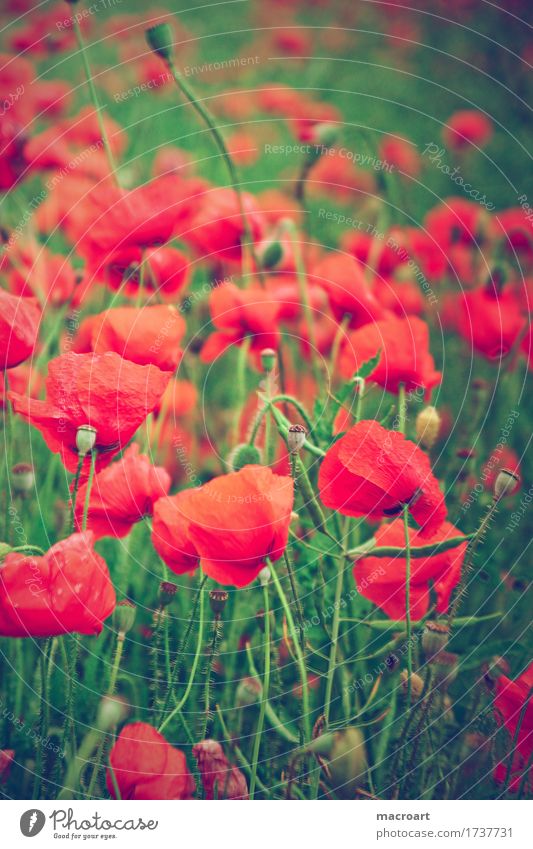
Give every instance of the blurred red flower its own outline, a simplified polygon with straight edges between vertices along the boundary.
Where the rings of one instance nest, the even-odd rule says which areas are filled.
[[[109,759],[122,799],[131,800],[137,799],[172,800],[181,800],[194,798],[195,782],[188,768],[184,753],[170,745],[158,731],[147,723],[135,722],[124,726],[110,752]],[[116,793],[110,770],[107,771],[107,786],[111,795],[116,799]]]
[[[103,313],[90,317],[83,322],[79,330],[79,338],[72,349],[76,352],[93,351],[100,354],[110,351],[114,351],[126,360],[142,365],[153,364],[163,371],[174,371],[181,359],[180,343],[186,330],[185,320],[174,306],[166,305],[141,306],[140,308],[126,306],[109,309]]]
[[[236,766],[230,764],[225,755],[221,744],[214,740],[205,739],[193,746],[192,753],[197,761],[198,767],[204,790],[205,799],[248,800],[248,788],[245,776]]]
[[[498,292],[492,283],[470,291],[459,294],[456,299],[456,317],[459,334],[479,353],[490,360],[499,360],[509,354],[526,324],[526,319],[514,290],[505,288]]]
[[[217,330],[209,336],[201,351],[201,359],[205,362],[212,362],[232,345],[240,345],[248,336],[251,341],[251,350],[259,351],[265,348],[277,348],[279,340],[279,317],[280,305],[274,295],[256,285],[252,285],[245,290],[238,288],[234,283],[226,283],[212,290],[209,299],[209,304],[212,321]]]
[[[421,535],[427,536],[442,525],[446,517],[444,497],[432,472],[429,460],[421,449],[398,432],[387,430],[374,420],[365,420],[355,425],[329,449],[322,463],[319,473],[318,485],[321,499],[326,506],[343,514],[358,517],[380,518],[399,515],[404,505],[408,505],[411,514],[421,527]]]
[[[122,458],[97,474],[94,478],[90,496],[88,514],[88,529],[92,531],[97,539],[105,536],[124,537],[129,533],[133,525],[152,513],[154,504],[159,498],[169,493],[171,477],[164,468],[152,465],[148,457],[140,454],[139,444],[133,443],[126,450]],[[88,483],[84,483],[78,490],[76,502],[76,522],[81,526]]]
[[[496,719],[504,724],[508,731],[512,741],[516,739],[512,756],[510,789],[516,792],[520,785],[522,776],[529,765],[530,777],[532,773],[531,758],[533,750],[533,662],[531,662],[518,678],[514,680],[509,679],[506,675],[501,675],[497,678],[495,686],[496,690],[494,704]],[[497,782],[504,783],[506,776],[509,762],[505,761],[497,766],[494,775]]]
[[[198,255],[208,262],[218,257],[226,261],[240,262],[241,256],[241,242],[245,233],[237,193],[231,189],[219,188],[205,192],[195,213],[187,223],[187,230],[182,234],[182,238],[193,247]],[[253,242],[259,241],[262,236],[264,225],[263,217],[254,197],[245,193],[243,197],[243,204],[250,236]]]
[[[101,633],[104,621],[115,608],[115,593],[105,561],[93,548],[94,536],[91,532],[73,534],[55,545],[43,556],[29,556],[18,553],[11,553],[6,556],[0,570],[0,635],[15,637],[50,637],[65,633],[76,633],[94,635]]]
[[[348,335],[343,344],[340,359],[340,373],[345,379],[349,379],[366,362],[381,352],[379,362],[368,378],[392,393],[398,394],[400,385],[404,383],[407,393],[423,388],[426,399],[430,395],[431,389],[441,382],[441,373],[436,370],[434,361],[429,349],[429,329],[426,323],[415,315],[402,318],[393,316],[364,327]]]
[[[158,553],[170,569],[179,574],[196,568],[200,560],[203,571],[221,584],[242,587],[251,583],[264,566],[267,557],[276,560],[281,557],[286,546],[293,501],[293,482],[291,478],[275,474],[268,468],[250,464],[239,471],[218,477],[198,488],[185,490],[176,495],[159,499],[154,506],[152,541]]]
[[[465,543],[455,548],[430,557],[411,559],[410,610],[412,620],[420,620],[429,610],[430,580],[437,595],[437,613],[443,613],[447,611],[451,594],[460,579],[462,564],[467,545],[466,538]],[[373,557],[371,553],[355,563],[353,572],[358,592],[378,606],[393,620],[406,619],[405,591],[406,559],[398,557]],[[378,546],[390,546],[405,548],[405,535],[403,519],[399,518],[391,523],[380,527],[374,535]],[[460,531],[448,522],[444,522],[436,531],[422,537],[413,527],[409,529],[410,546],[416,547],[439,542],[461,535]]]
[[[320,285],[324,288],[329,298],[331,309],[336,319],[340,321],[347,315],[350,320],[350,327],[357,328],[368,324],[384,317],[385,311],[377,299],[369,282],[365,277],[363,269],[353,258],[344,254],[336,254],[330,253],[314,267],[309,275],[312,283]]]
[[[0,289],[0,369],[4,370],[17,366],[26,360],[33,353],[37,340],[41,316],[41,312],[36,301],[32,298],[26,298],[14,295]]]
[[[79,427],[88,424],[96,429],[97,469],[105,466],[127,443],[160,399],[171,377],[170,372],[163,372],[155,366],[141,366],[123,359],[114,352],[102,354],[85,354],[67,353],[50,361],[46,382],[47,400],[36,400],[11,392],[8,397],[12,400],[14,410],[40,431],[50,450],[59,454],[68,471],[75,471],[78,463],[78,451],[76,445],[76,434]],[[86,455],[85,466],[91,459]]]
[[[493,126],[491,120],[485,115],[477,110],[459,110],[450,117],[443,130],[443,140],[448,147],[457,151],[461,151],[472,146],[483,148],[491,139],[493,132]]]

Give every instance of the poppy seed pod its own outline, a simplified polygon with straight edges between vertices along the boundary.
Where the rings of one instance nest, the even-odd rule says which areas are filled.
[[[246,677],[239,682],[235,696],[235,705],[237,708],[242,707],[247,707],[256,704],[260,701],[262,690],[262,685],[258,679],[250,677]]]
[[[301,424],[294,424],[289,427],[287,437],[287,443],[290,454],[297,454],[304,446],[307,431]]]
[[[515,472],[508,469],[501,469],[496,478],[494,485],[494,496],[497,501],[504,497],[510,495],[515,494],[519,487],[520,483],[519,475]]]
[[[419,413],[416,419],[416,434],[418,442],[426,449],[431,449],[435,443],[438,437],[441,425],[441,418],[437,409],[432,406],[427,406]]]
[[[236,446],[229,454],[226,461],[230,471],[237,472],[245,466],[248,465],[261,464],[261,456],[259,451],[254,445],[244,444],[244,443]]]
[[[211,590],[209,593],[209,599],[212,612],[218,618],[223,612],[229,596],[228,592],[223,590]]]
[[[145,31],[145,38],[150,48],[166,62],[171,62],[173,55],[173,40],[172,31],[169,25],[165,23],[161,23],[150,28]]]
[[[78,427],[76,434],[76,445],[79,455],[83,457],[93,449],[96,442],[96,429],[87,423]]]
[[[178,590],[178,586],[171,582],[166,581],[162,581],[159,586],[159,602],[162,607],[168,606],[173,600]]]
[[[449,628],[445,624],[433,621],[427,621],[422,634],[422,646],[425,654],[428,659],[432,658],[446,647],[449,637]]]
[[[424,685],[423,679],[416,673],[412,673],[411,678],[411,702],[415,701],[419,699],[423,693]],[[408,674],[407,670],[402,670],[400,677],[404,693],[407,694],[408,690]]]
[[[262,269],[269,270],[276,267],[282,258],[283,254],[283,249],[282,244],[277,240],[269,242],[263,250],[259,258]]]
[[[276,351],[271,348],[266,348],[261,351],[261,362],[263,370],[268,373],[273,369],[276,363]]]
[[[271,576],[271,572],[268,566],[265,566],[259,573],[258,578],[260,583],[263,587],[267,586],[270,580]]]
[[[23,463],[19,463],[12,467],[11,476],[14,491],[18,494],[24,495],[31,490],[35,482],[34,471],[33,467],[29,464]]]
[[[350,726],[333,733],[328,732],[316,738],[306,748],[317,755],[326,759],[329,776],[329,782],[337,795],[343,798],[353,798],[357,789],[365,780],[367,765],[364,738],[358,727]]]
[[[113,614],[113,619],[115,627],[119,634],[124,634],[131,630],[135,622],[136,610],[136,606],[131,602],[127,600],[123,600],[118,602]]]

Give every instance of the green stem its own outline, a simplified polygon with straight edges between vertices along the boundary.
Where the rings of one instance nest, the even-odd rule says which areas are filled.
[[[114,693],[125,641],[125,633],[121,630],[118,634],[114,658],[111,670],[110,678],[107,691],[107,696],[111,697]],[[99,741],[97,751],[88,790],[88,796],[92,798],[95,790],[101,765],[101,762],[107,736],[106,734],[102,734]]]
[[[321,382],[321,374],[319,364],[317,358],[317,347],[316,336],[313,312],[311,308],[309,296],[307,275],[303,261],[300,244],[296,238],[297,234],[295,224],[290,220],[285,221],[285,231],[288,233],[292,248],[296,267],[296,271],[299,293],[302,303],[304,315],[309,336],[309,343],[313,375],[318,389]]]
[[[83,513],[82,530],[85,532],[87,528],[87,523],[91,491],[94,477],[97,453],[96,447],[91,450],[91,459],[89,475]]]
[[[42,780],[43,766],[43,748],[42,743],[45,739],[48,726],[49,713],[48,696],[48,665],[47,661],[50,648],[51,640],[47,639],[39,644],[40,649],[39,664],[40,673],[39,728],[39,735],[36,740],[36,754],[35,771],[33,793],[32,798],[39,800]]]
[[[269,693],[270,679],[270,660],[271,656],[270,633],[270,615],[268,586],[266,583],[263,587],[264,603],[264,619],[265,625],[264,638],[265,642],[264,665],[260,710],[255,736],[252,755],[252,771],[250,783],[249,796],[250,800],[254,798],[257,776],[257,771],[261,740],[263,731],[266,708]]]
[[[337,665],[337,656],[340,620],[340,610],[344,578],[346,559],[343,557],[338,560],[338,568],[336,584],[333,619],[332,623],[330,652],[328,666],[324,710],[324,716],[326,727],[329,725],[332,693],[335,672]]]
[[[168,716],[161,722],[158,729],[161,734],[164,729],[173,719],[175,715],[181,712],[186,703],[193,686],[198,666],[200,659],[203,639],[204,621],[204,594],[202,591],[203,584],[200,588],[199,605],[199,627],[195,654],[188,683],[185,692],[180,700],[175,706]]]
[[[94,85],[92,73],[79,22],[75,14],[72,18],[76,38],[83,64],[86,78],[89,88],[92,101],[96,112],[99,130],[111,172],[117,184],[119,184],[116,165],[107,134],[97,93]]]
[[[411,548],[410,544],[408,519],[409,515],[408,505],[404,505],[403,511],[404,529],[406,549],[406,556],[405,561],[406,565],[405,588],[406,623],[407,637],[407,669],[408,673],[407,692],[407,705],[410,706],[411,702],[412,674],[412,627],[410,605],[411,558]]]
[[[72,533],[76,530],[75,515],[76,504],[79,486],[79,482],[84,459],[84,455],[79,454],[77,467],[73,483],[73,490],[71,500],[70,527]]]
[[[304,737],[304,743],[311,741],[311,718],[309,702],[309,698],[308,681],[304,658],[299,640],[298,640],[290,606],[281,584],[280,580],[271,562],[269,560],[269,566],[274,584],[284,610],[290,632],[294,643],[297,661],[302,688],[302,702]]]

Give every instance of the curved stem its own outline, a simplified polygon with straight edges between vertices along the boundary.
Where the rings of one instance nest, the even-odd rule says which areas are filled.
[[[254,741],[252,756],[252,771],[250,783],[249,796],[250,800],[254,798],[257,775],[257,771],[261,739],[263,731],[266,708],[269,693],[270,679],[270,659],[271,655],[270,634],[270,615],[268,585],[263,585],[264,607],[264,616],[265,628],[264,637],[265,641],[264,670],[261,700],[259,716]]]

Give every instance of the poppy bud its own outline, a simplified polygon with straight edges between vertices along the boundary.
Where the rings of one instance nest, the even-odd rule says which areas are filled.
[[[117,726],[125,717],[127,713],[127,704],[123,699],[117,696],[109,696],[105,695],[101,700],[98,707],[96,721],[96,725],[99,730],[106,732]]]
[[[268,270],[273,268],[278,265],[283,255],[283,249],[282,245],[277,239],[268,243],[259,256],[259,260],[262,268]]]
[[[209,593],[209,598],[211,609],[214,615],[218,617],[223,613],[226,604],[229,596],[228,592],[223,590],[211,590]]]
[[[327,759],[327,765],[331,786],[339,796],[352,799],[357,788],[364,782],[367,768],[367,761],[363,736],[360,730],[352,725],[333,733],[329,732],[318,737],[309,744],[307,750]]]
[[[160,23],[146,30],[145,35],[146,40],[150,48],[158,55],[167,62],[171,61],[173,56],[173,39],[171,27],[166,23]]]
[[[506,496],[514,494],[519,489],[520,479],[516,473],[508,469],[501,469],[496,478],[494,485],[494,496],[497,501]]]
[[[425,655],[429,659],[446,647],[449,636],[449,628],[445,624],[433,621],[427,621],[422,634],[422,645]]]
[[[261,362],[263,370],[268,373],[268,372],[272,371],[275,366],[276,362],[276,351],[271,348],[266,348],[261,351]]]
[[[252,706],[260,701],[262,690],[262,685],[258,679],[250,677],[246,677],[240,681],[237,687],[235,697],[235,708]]]
[[[245,466],[248,465],[261,465],[261,455],[258,449],[254,445],[244,444],[244,443],[236,446],[230,453],[227,458],[226,463],[230,470],[230,471],[237,472]]]
[[[113,622],[115,627],[119,634],[125,634],[131,630],[135,621],[136,611],[136,606],[131,602],[127,600],[123,600],[118,602],[113,614]]]
[[[291,454],[297,454],[302,448],[305,442],[306,434],[306,428],[299,424],[289,426],[287,440],[288,449]]]
[[[435,674],[435,681],[439,688],[445,690],[456,679],[458,672],[458,656],[453,653],[445,651],[440,651],[433,659]]]
[[[13,488],[15,492],[22,495],[28,492],[33,487],[35,478],[33,468],[30,464],[20,463],[12,467],[11,474]]]
[[[316,145],[320,145],[325,148],[332,148],[337,141],[339,136],[339,129],[337,125],[325,122],[316,125],[314,128],[314,140]]]
[[[431,406],[427,406],[419,413],[416,419],[416,435],[419,442],[423,447],[429,450],[433,447],[438,437],[441,424],[441,418],[439,413],[435,407]]]
[[[267,586],[270,580],[271,576],[271,572],[268,566],[264,566],[259,573],[258,578],[260,583],[263,587]]]
[[[411,678],[411,701],[415,701],[419,699],[423,693],[424,685],[423,679],[416,673],[412,673]],[[407,670],[402,670],[400,677],[403,691],[407,694],[408,690],[408,674]]]
[[[162,581],[159,586],[159,602],[161,607],[165,607],[169,605],[173,600],[178,590],[178,586],[172,582]]]
[[[76,446],[80,457],[83,457],[93,449],[96,442],[96,429],[87,423],[78,427],[76,435]]]

